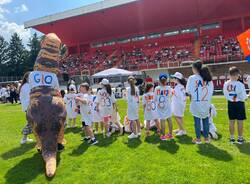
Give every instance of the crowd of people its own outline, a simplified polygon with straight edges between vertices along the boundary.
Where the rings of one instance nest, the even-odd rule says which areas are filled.
[[[175,62],[180,63],[184,61],[189,61],[194,59],[194,53],[195,47],[193,43],[181,43],[169,45],[163,44],[160,45],[156,42],[152,43],[149,43],[142,46],[135,46],[132,48],[114,48],[109,51],[99,48],[95,50],[93,49],[89,52],[85,52],[78,55],[70,55],[62,59],[61,66],[62,70],[71,74],[80,74],[83,70],[95,71],[102,70],[116,66],[122,68],[132,70],[137,70],[146,66],[149,68],[153,68],[158,67],[162,65],[164,66],[169,63],[173,63]],[[201,39],[200,52],[200,56],[205,62],[209,62],[210,60],[214,62],[230,61],[240,59],[242,59],[242,52],[239,45],[238,41],[233,37],[227,37],[220,35],[216,36],[205,36]]]
[[[0,85],[0,102],[3,103],[18,103],[19,101],[19,93],[20,83],[9,83],[11,84]]]
[[[216,108],[211,102],[214,90],[211,73],[207,67],[203,65],[200,61],[195,61],[192,66],[193,75],[190,76],[187,81],[181,73],[177,72],[173,76],[163,73],[159,75],[159,86],[154,86],[153,81],[148,79],[145,82],[145,89],[142,98],[136,84],[136,79],[132,76],[128,77],[128,81],[129,87],[126,89],[125,98],[127,102],[127,114],[124,119],[124,123],[122,125],[118,106],[110,83],[107,79],[103,79],[100,84],[100,87],[95,94],[88,83],[81,84],[78,90],[73,83],[69,85],[67,94],[63,96],[66,107],[68,119],[65,125],[67,128],[76,127],[76,118],[80,113],[84,137],[81,139],[88,142],[92,145],[99,143],[94,133],[102,133],[104,137],[110,137],[114,131],[119,131],[120,136],[126,132],[130,133],[129,139],[139,138],[141,134],[142,125],[139,119],[139,112],[140,104],[142,104],[143,108],[146,131],[146,137],[150,136],[152,126],[156,127],[157,134],[162,141],[171,140],[176,136],[183,136],[188,134],[185,128],[185,118],[184,114],[186,107],[186,101],[189,96],[191,101],[190,108],[190,112],[194,118],[195,136],[193,140],[193,144],[202,144],[202,135],[204,138],[204,143],[210,144],[211,138],[216,139],[218,138],[216,126],[213,121],[213,117],[216,116]],[[242,144],[245,140],[243,136],[243,122],[246,118],[245,102],[248,98],[244,84],[239,80],[240,74],[239,68],[234,67],[229,68],[229,80],[224,84],[223,93],[228,102],[228,110],[230,137],[230,142]],[[27,76],[25,76],[21,86],[20,98],[24,112],[26,111],[29,100],[29,94]],[[21,141],[22,144],[31,141],[28,136],[31,132],[27,124],[22,132],[24,136]],[[178,130],[174,131],[172,118],[176,121],[178,126]],[[238,134],[237,140],[235,137],[235,129],[234,127],[237,120]],[[175,84],[173,87],[168,84],[169,79]],[[247,81],[250,88],[250,76]]]
[[[234,38],[232,37],[226,38],[221,35],[218,36],[214,38],[210,38],[209,36],[204,37],[204,38],[202,41],[201,47],[200,50],[200,56],[205,60],[209,60],[211,57],[218,56],[224,57],[228,60],[233,60],[241,58],[242,54],[238,41]],[[222,58],[217,58],[220,59],[224,59]]]

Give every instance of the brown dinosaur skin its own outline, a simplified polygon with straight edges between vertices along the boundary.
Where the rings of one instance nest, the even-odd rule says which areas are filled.
[[[56,91],[54,89],[47,87],[43,87],[31,92],[31,100],[30,105],[27,112],[27,116],[32,125],[33,131],[37,141],[37,148],[41,149],[43,158],[46,163],[46,173],[48,177],[54,176],[56,169],[56,161],[57,145],[58,143],[63,144],[64,134],[64,123],[66,119],[66,112],[65,105],[62,98],[58,95],[56,95]]]
[[[35,135],[37,143],[37,149],[41,150],[43,158],[45,162],[46,168],[46,175],[50,177],[54,176],[56,171],[56,159],[58,144],[63,144],[64,140],[64,123],[66,119],[66,108],[64,102],[62,98],[59,94],[58,90],[51,87],[41,86],[31,89],[30,98],[30,102],[29,107],[27,111],[27,118],[31,123],[34,135]],[[41,71],[59,74],[59,67],[58,63],[59,59],[59,53],[61,42],[57,35],[53,33],[48,33],[41,42],[41,49],[36,60],[34,67],[34,71]]]

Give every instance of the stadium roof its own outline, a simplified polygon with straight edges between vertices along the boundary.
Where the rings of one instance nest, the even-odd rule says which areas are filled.
[[[55,32],[67,45],[75,45],[81,43],[81,44],[118,38],[123,38],[132,35],[137,35],[165,30],[170,30],[176,28],[191,26],[206,23],[210,23],[226,19],[231,19],[249,15],[250,0],[104,0],[104,1],[90,5],[56,14],[25,22],[25,27],[30,28],[31,27],[43,33]]]

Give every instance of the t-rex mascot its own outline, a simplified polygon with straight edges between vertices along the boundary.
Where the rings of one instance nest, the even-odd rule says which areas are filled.
[[[44,160],[46,164],[46,175],[50,177],[54,176],[56,169],[56,157],[57,151],[63,149],[64,133],[64,124],[66,117],[66,109],[63,100],[60,95],[57,75],[55,75],[59,73],[59,53],[61,42],[59,38],[53,33],[50,33],[45,36],[41,43],[41,49],[36,60],[34,67],[34,71],[30,73],[29,78],[29,83],[31,88],[30,99],[30,104],[27,113],[28,120],[31,122],[32,128],[37,141],[37,149],[41,151]]]

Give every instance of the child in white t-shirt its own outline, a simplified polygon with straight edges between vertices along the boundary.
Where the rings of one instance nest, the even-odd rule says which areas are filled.
[[[127,116],[130,122],[132,133],[127,137],[130,139],[136,138],[141,135],[141,129],[139,119],[139,90],[135,85],[135,79],[133,76],[129,76],[131,77],[128,77],[128,82],[130,86],[130,87],[127,88],[127,95],[126,93],[128,107],[127,112]]]
[[[230,141],[231,143],[235,143],[234,132],[234,125],[236,120],[238,124],[238,138],[237,142],[240,144],[244,143],[243,132],[243,122],[246,118],[245,101],[248,97],[247,98],[246,90],[244,84],[239,81],[238,80],[240,75],[240,71],[239,69],[235,67],[231,67],[229,70],[229,74],[230,80],[225,83],[223,89],[224,96],[225,96],[228,101],[228,111],[229,123],[230,137]]]
[[[167,84],[168,75],[163,73],[159,75],[160,86],[157,86],[154,91],[156,99],[156,102],[158,117],[160,119],[161,129],[161,135],[160,139],[163,140],[168,140],[173,139],[172,131],[173,131],[172,119],[171,118],[172,114],[171,103],[171,99],[173,92],[172,88],[169,86]],[[169,131],[168,134],[165,134],[165,133],[166,119],[168,123],[168,127]]]
[[[28,83],[29,73],[28,71],[24,76],[22,82],[21,86],[20,87],[20,93],[19,93],[21,105],[22,107],[22,111],[26,113],[30,102],[30,87]],[[23,137],[21,140],[21,144],[24,144],[28,142],[32,142],[33,140],[29,138],[28,139],[28,135],[32,133],[32,128],[30,122],[27,121],[26,125],[25,126],[22,131]]]
[[[203,130],[203,135],[205,139],[205,143],[210,143],[209,134],[209,111],[211,104],[212,97],[214,88],[213,86],[211,73],[207,67],[203,65],[200,61],[197,61],[193,63],[192,68],[194,75],[190,76],[188,79],[186,89],[187,93],[191,96],[190,111],[194,118],[195,128],[196,138],[193,139],[193,143],[197,144],[201,144],[201,131],[200,133],[201,127],[200,122],[202,120],[204,132]]]
[[[92,98],[90,94],[89,96],[89,87],[88,83],[84,83],[80,85],[79,92],[81,92],[77,95],[76,100],[80,105],[80,111],[82,118],[82,122],[85,134],[85,137],[82,139],[89,142],[92,146],[93,145],[97,144],[98,142],[95,137],[92,128],[93,117],[92,112]]]
[[[186,106],[186,91],[184,86],[186,85],[186,81],[182,74],[178,72],[177,72],[172,76],[175,84],[174,91],[172,98],[172,105],[171,103],[172,108],[172,112],[177,123],[179,127],[178,131],[176,132],[176,136],[179,136],[186,135],[186,131],[183,126],[184,122],[183,121],[184,114]]]
[[[71,127],[71,122],[73,128],[76,127],[76,123],[77,111],[76,113],[77,108],[76,104],[76,100],[75,100],[77,95],[76,94],[76,89],[74,85],[70,85],[69,87],[69,91],[68,94],[65,94],[64,98],[63,98],[66,105],[67,116],[68,120],[67,125],[69,127]],[[72,122],[73,120],[73,124]]]
[[[152,83],[147,83],[149,84],[146,84],[145,94],[143,95],[142,100],[144,115],[144,120],[146,120],[146,136],[149,136],[150,134],[150,121],[153,120],[154,120],[156,125],[158,134],[160,134],[160,124],[158,118],[157,108],[156,97],[154,93],[154,87]]]
[[[108,80],[107,79],[103,79],[100,84],[102,85],[102,89],[97,93],[97,100],[96,98],[97,104],[97,112],[99,112],[102,118],[102,121],[104,124],[105,129],[107,137],[110,137],[111,133],[109,131],[109,123],[111,122],[111,118],[113,113],[113,109],[115,108],[116,104],[116,100],[113,93],[112,92],[111,86]],[[105,134],[104,135],[105,137]]]

